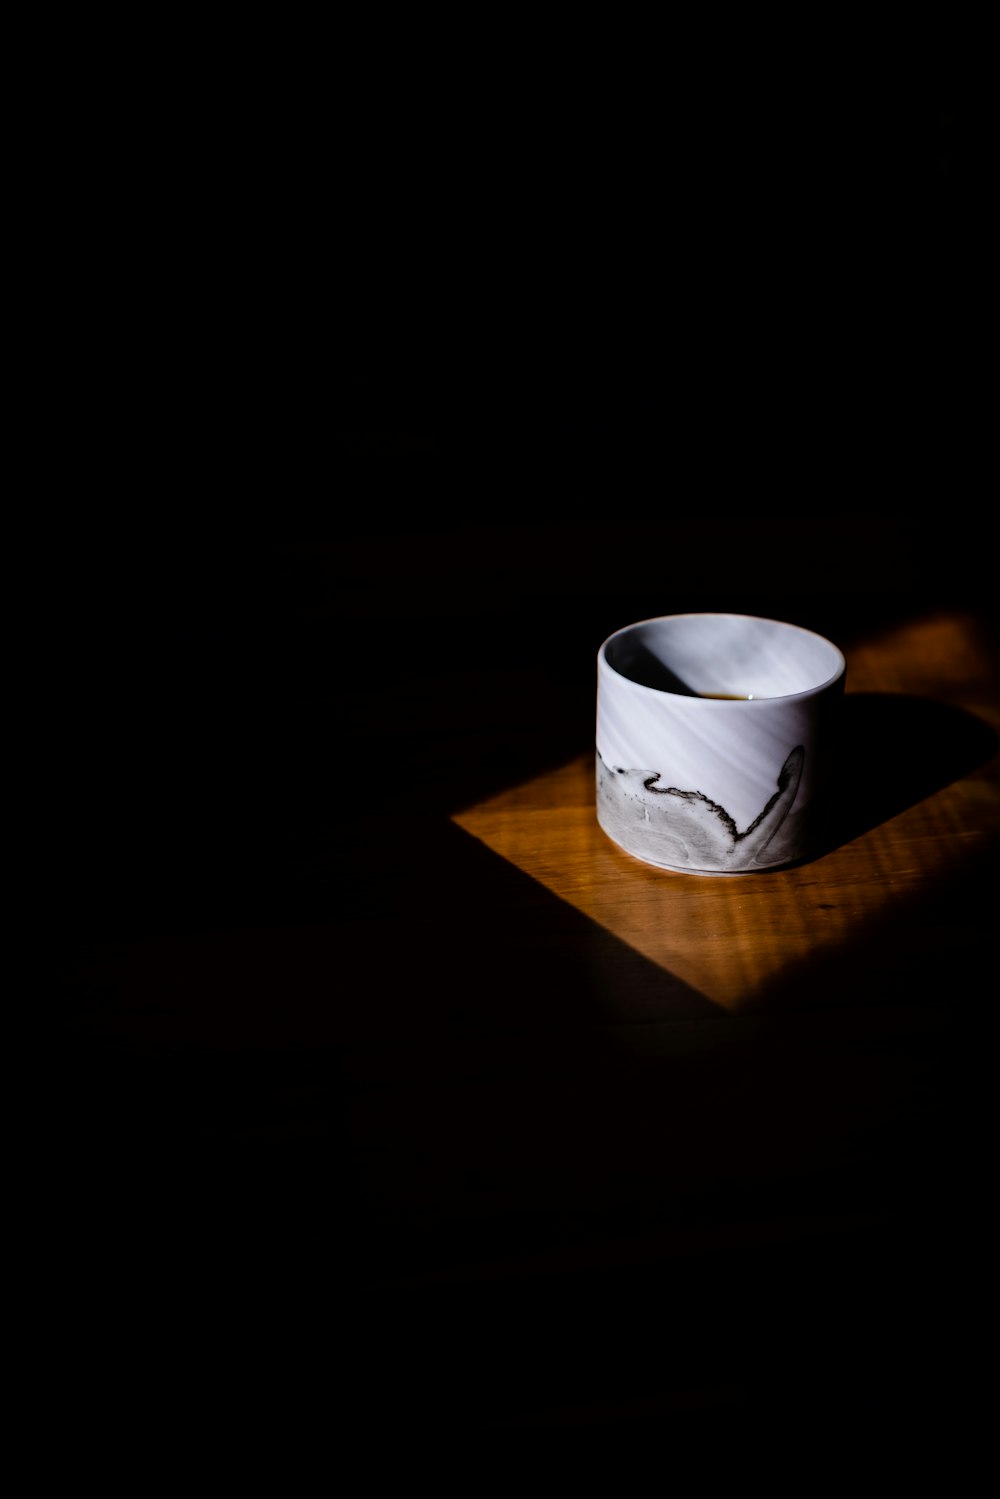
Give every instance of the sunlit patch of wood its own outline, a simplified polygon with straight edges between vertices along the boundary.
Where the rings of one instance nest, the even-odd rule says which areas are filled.
[[[733,876],[707,876],[656,870],[623,852],[607,838],[595,820],[595,758],[591,753],[454,815],[460,827],[621,940],[729,1012],[749,1008],[799,964],[822,962],[872,921],[895,914],[934,882],[988,852],[1000,839],[1000,779],[996,757],[811,862],[792,869]],[[1000,732],[995,678],[988,652],[973,623],[957,614],[913,621],[848,652],[848,692],[909,694],[960,707]],[[892,775],[891,760],[872,772]]]

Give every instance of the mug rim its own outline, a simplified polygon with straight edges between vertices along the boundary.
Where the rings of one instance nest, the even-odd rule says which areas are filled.
[[[602,642],[598,650],[598,665],[633,690],[650,694],[655,698],[699,703],[707,708],[757,708],[766,703],[785,703],[815,695],[834,686],[846,674],[846,660],[840,647],[819,632],[791,621],[769,616],[733,611],[696,610],[650,616],[629,623],[610,633]],[[608,660],[607,649],[615,640],[648,626],[668,621],[710,618],[768,624],[815,640],[832,652],[836,665],[830,675],[819,682],[793,693],[747,697],[714,698],[693,693],[678,693],[662,687],[650,686],[624,674]]]

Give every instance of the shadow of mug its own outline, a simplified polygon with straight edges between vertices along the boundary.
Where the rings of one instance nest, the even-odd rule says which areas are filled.
[[[903,694],[871,693],[848,693],[843,700],[837,773],[834,779],[818,853],[826,854],[881,825],[987,762],[997,751],[1000,739],[988,724],[966,710],[937,701]]]

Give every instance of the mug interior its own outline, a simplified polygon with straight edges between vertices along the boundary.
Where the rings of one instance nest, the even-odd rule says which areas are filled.
[[[685,614],[643,621],[620,630],[604,644],[605,663],[621,676],[641,686],[668,693],[698,697],[767,698],[782,697],[816,689],[837,677],[845,669],[841,650],[820,635],[798,626],[761,617],[726,614]]]

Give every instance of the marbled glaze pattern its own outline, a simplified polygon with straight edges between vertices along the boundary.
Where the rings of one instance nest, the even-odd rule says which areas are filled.
[[[766,853],[792,807],[801,780],[805,751],[798,745],[788,755],[776,779],[776,790],[757,817],[741,832],[727,810],[697,790],[687,790],[661,785],[659,772],[606,766],[598,752],[597,759],[598,820],[606,833],[621,846],[647,861],[671,868],[719,872],[735,872],[785,862],[784,851],[774,860]]]
[[[732,873],[787,864],[808,854],[814,799],[828,772],[831,729],[844,686],[845,660],[836,645],[798,626],[751,616],[707,614],[666,616],[629,626],[607,638],[598,655],[596,751],[597,818],[604,831],[630,854],[661,867],[715,873]]]

